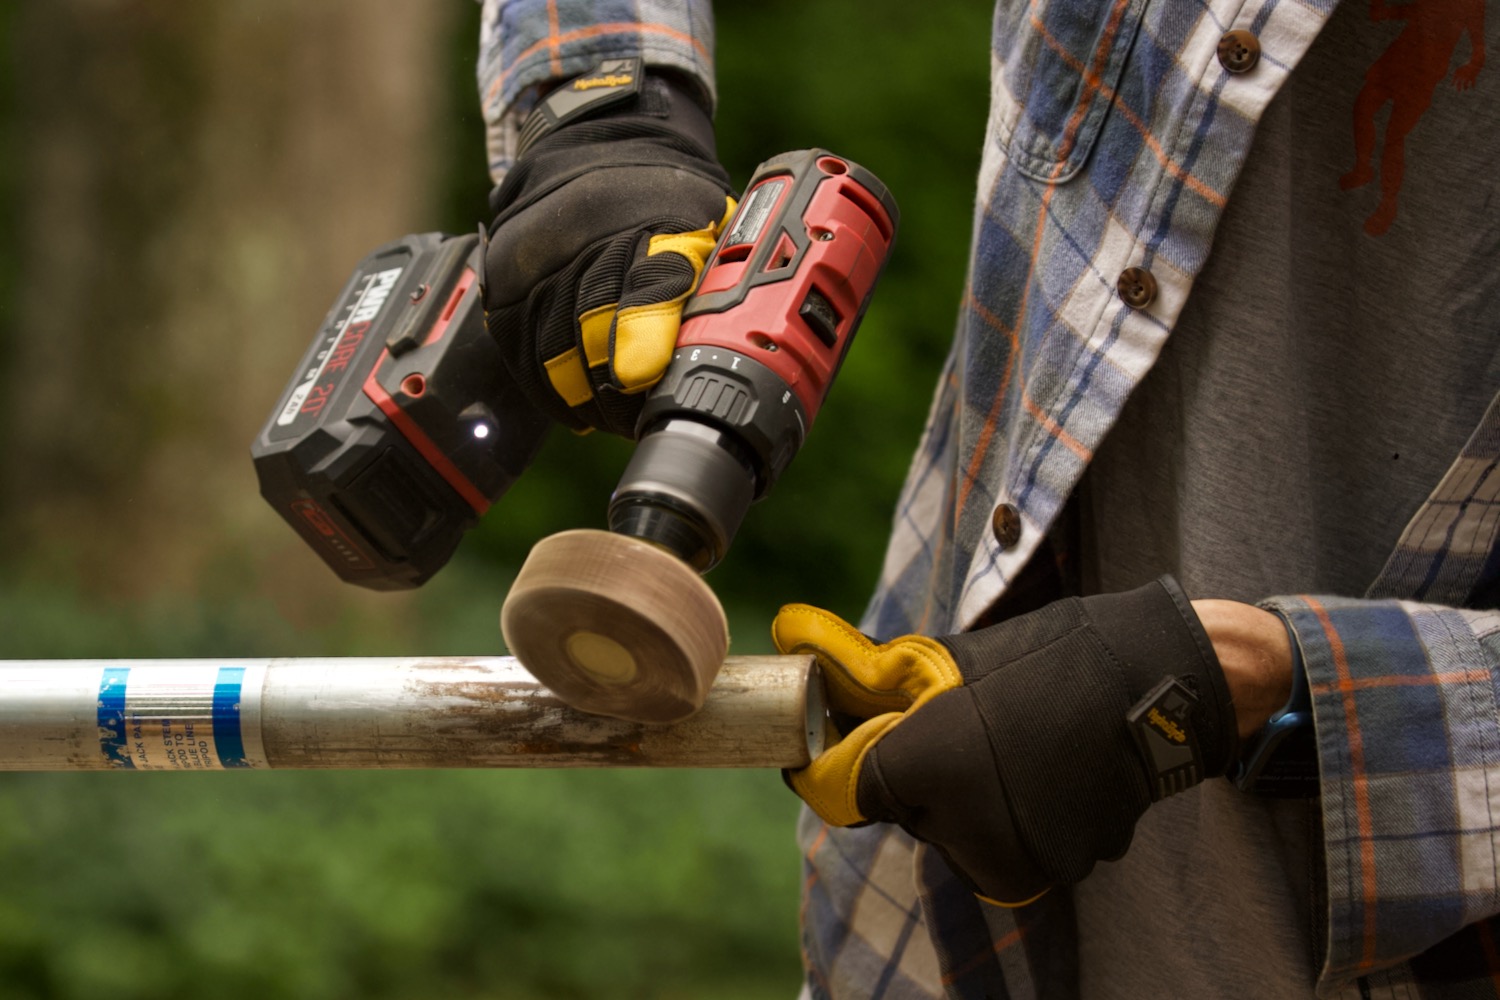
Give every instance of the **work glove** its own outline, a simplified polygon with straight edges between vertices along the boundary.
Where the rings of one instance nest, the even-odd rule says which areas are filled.
[[[772,624],[775,642],[782,654],[815,654],[824,680],[831,718],[848,730],[806,767],[786,774],[789,785],[825,822],[839,827],[890,821],[934,847],[976,894],[1000,905],[1023,905],[1053,886],[1081,881],[1098,861],[1122,857],[1139,818],[1154,801],[1224,772],[1237,751],[1235,714],[1217,657],[1190,603],[1170,576],[1129,592],[1063,600],[980,631],[940,638],[911,635],[878,645],[834,615],[805,605],[785,606]]]
[[[675,347],[681,311],[733,206],[728,174],[717,161],[710,116],[685,89],[665,78],[642,73],[638,60],[620,60],[559,88],[524,123],[517,161],[491,199],[496,215],[486,245],[484,300],[488,326],[513,377],[537,409],[575,430],[598,428],[634,438],[645,391],[661,378]]]

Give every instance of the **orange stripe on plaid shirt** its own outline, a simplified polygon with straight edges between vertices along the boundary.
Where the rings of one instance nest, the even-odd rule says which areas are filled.
[[[556,3],[556,0],[548,0],[547,7],[549,33],[544,42],[550,47],[549,68],[554,75],[561,75],[562,71],[559,34],[560,25]]]
[[[970,293],[967,304],[986,325],[1003,333],[1010,341],[1005,368],[1000,379],[999,386],[977,440],[974,453],[962,479],[955,507],[956,514],[962,514],[979,468],[988,449],[1003,404],[1008,395],[1010,378],[1016,358],[1020,351],[1019,339],[1016,330],[1005,325],[1000,319],[987,309]],[[1025,294],[1023,290],[1022,311],[1024,311]]]
[[[809,863],[810,872],[803,884],[799,912],[799,927],[807,927],[807,911],[811,898],[811,888],[819,879],[818,873],[810,864],[826,840],[829,832],[829,827],[825,824],[820,827],[816,837],[805,853],[805,857]],[[821,986],[827,993],[828,985],[809,954],[805,942],[799,948],[804,969],[818,978]]]
[[[1307,603],[1318,619],[1328,641],[1338,679],[1337,689],[1342,696],[1351,774],[1350,779],[1355,802],[1361,869],[1361,885],[1364,907],[1364,924],[1360,968],[1368,968],[1374,965],[1376,946],[1376,917],[1375,908],[1378,892],[1376,875],[1372,817],[1362,735],[1358,723],[1355,693],[1356,688],[1343,642],[1326,609],[1317,601],[1308,596]]]
[[[1092,460],[1092,451],[1075,438],[1033,402],[1029,396],[1023,396],[1023,405],[1043,427],[1061,443],[1086,463]]]
[[[1043,22],[1033,14],[1030,22],[1048,45],[1071,68],[1082,76],[1091,89],[1107,99],[1115,110],[1138,131],[1147,147],[1162,166],[1175,178],[1216,207],[1222,208],[1226,205],[1227,197],[1199,179],[1169,156],[1144,121],[1120,97],[1118,93],[1104,83],[1095,70],[1084,65],[1049,32]],[[1069,135],[1060,152],[1059,159],[1066,159],[1075,137]],[[1080,100],[1080,108],[1087,100],[1086,96]]]
[[[1357,678],[1330,683],[1314,684],[1310,689],[1313,694],[1324,694],[1336,692],[1348,692],[1389,687],[1441,685],[1491,682],[1493,678],[1488,670],[1468,670],[1464,671],[1410,676],[1404,675]]]
[[[995,941],[990,948],[985,949],[960,966],[943,975],[941,981],[945,987],[961,979],[996,955],[1001,953],[1020,942],[1023,936],[1021,929],[1018,927]]]
[[[561,73],[561,63],[555,54],[557,49],[567,43],[612,34],[654,34],[691,45],[705,61],[712,57],[708,49],[698,38],[661,24],[617,22],[590,26],[559,34],[554,26],[552,34],[532,45],[511,60],[511,66],[500,73],[486,90],[485,104],[489,105],[495,100],[505,82],[525,59],[545,47],[554,50],[555,73]]]
[[[1034,233],[1030,262],[1017,312],[1016,330],[1023,325],[1036,265],[1047,228],[1048,210],[1056,190],[1057,179],[1063,171],[1067,152],[1073,145],[1085,115],[1085,110],[1093,93],[1099,91],[1100,77],[1097,68],[1082,72],[1085,88],[1067,123],[1061,146],[1063,152],[1042,196]],[[972,484],[980,469],[1008,390],[1008,378],[1001,385],[987,415],[980,437],[966,469],[956,509],[959,517],[963,514]],[[1096,64],[1104,59],[1112,47],[1129,0],[1116,0],[1096,52]],[[1052,427],[1060,430],[1055,423],[1049,420]]]

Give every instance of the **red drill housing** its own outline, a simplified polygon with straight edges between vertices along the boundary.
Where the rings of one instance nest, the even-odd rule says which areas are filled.
[[[719,562],[751,502],[766,494],[802,444],[849,347],[892,247],[899,216],[893,197],[873,174],[845,159],[817,149],[791,152],[767,161],[757,168],[684,313],[673,361],[645,405],[638,428],[639,443],[610,505],[610,530],[645,538],[671,549],[702,572]]]
[[[870,174],[842,159],[816,150],[793,154],[762,166],[720,242],[692,301],[685,308],[678,348],[716,346],[747,353],[775,372],[799,398],[810,426],[843,359],[894,241],[896,208],[885,189]]]

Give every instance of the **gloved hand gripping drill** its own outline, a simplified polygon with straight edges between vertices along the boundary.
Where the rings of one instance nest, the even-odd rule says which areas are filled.
[[[634,438],[645,391],[659,380],[675,348],[681,307],[692,290],[734,205],[728,174],[716,159],[712,126],[705,110],[685,91],[663,77],[642,73],[636,60],[616,60],[552,92],[527,119],[515,164],[491,198],[496,215],[485,252],[485,308],[488,327],[502,350],[507,368],[537,409],[574,430],[596,428]]]
[[[644,390],[666,365],[676,333],[676,317],[701,268],[728,205],[729,179],[714,157],[711,125],[694,100],[662,79],[643,79],[637,60],[614,60],[551,95],[529,118],[520,160],[493,197],[498,218],[481,236],[410,235],[376,249],[355,269],[251,450],[264,497],[344,580],[377,590],[420,586],[448,561],[462,537],[527,468],[553,423],[610,430],[633,437]],[[616,382],[615,357],[626,365]]]

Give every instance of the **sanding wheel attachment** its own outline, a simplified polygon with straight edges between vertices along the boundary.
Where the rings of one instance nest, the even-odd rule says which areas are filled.
[[[638,538],[599,530],[572,530],[547,537],[533,547],[501,610],[501,629],[509,649],[539,681],[570,706],[579,710],[644,723],[669,723],[688,717],[701,707],[728,651],[727,619],[713,591],[691,567],[672,554]]]

